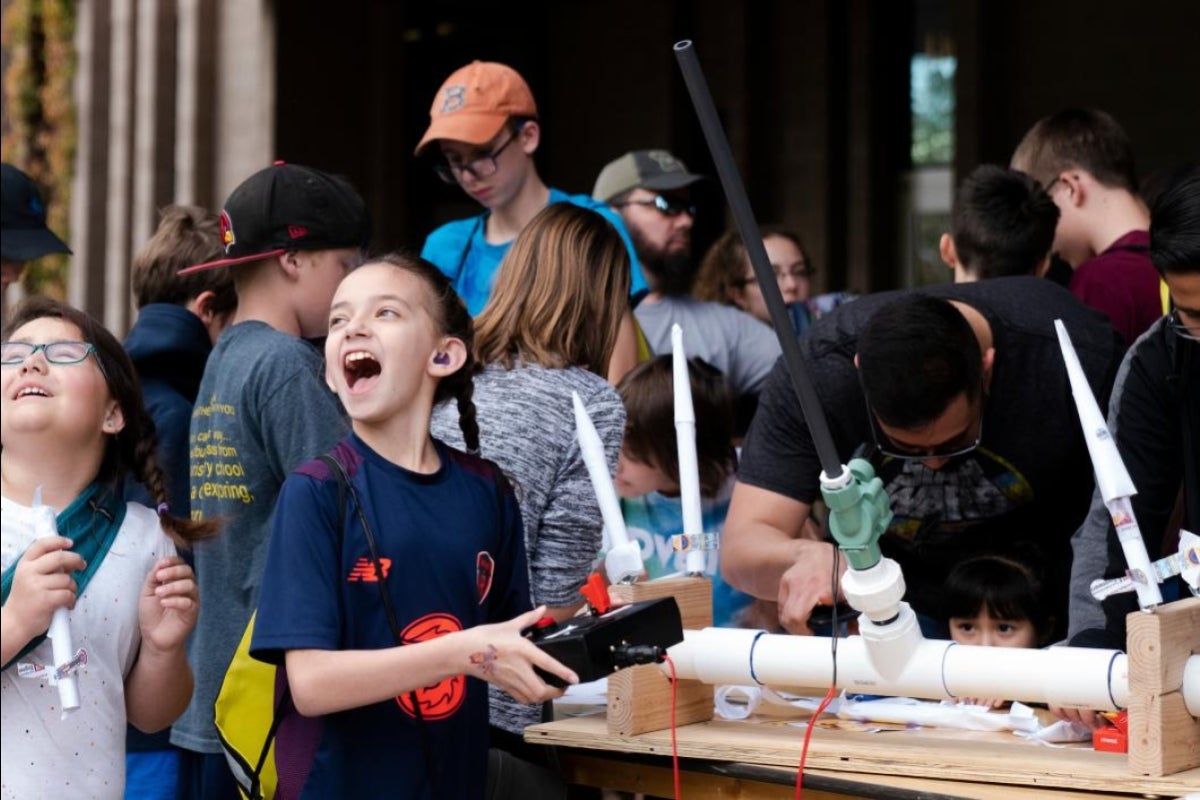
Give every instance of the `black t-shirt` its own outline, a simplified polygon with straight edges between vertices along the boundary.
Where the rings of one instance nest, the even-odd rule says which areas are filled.
[[[1014,277],[964,284],[941,285],[917,290],[932,296],[962,301],[979,311],[991,325],[995,359],[984,415],[980,447],[936,471],[917,462],[875,457],[875,467],[889,495],[895,516],[881,542],[884,553],[902,566],[908,588],[907,598],[917,611],[939,618],[939,590],[948,571],[958,560],[987,551],[1044,559],[1047,600],[1060,628],[1065,624],[1071,536],[1087,512],[1093,487],[1093,475],[1053,323],[1062,318],[1101,408],[1105,408],[1123,350],[1119,338],[1102,315],[1082,305],[1066,290],[1040,278]],[[887,292],[859,298],[817,321],[801,341],[801,350],[823,406],[839,456],[845,461],[872,440],[868,414],[853,362],[858,335],[875,311],[903,293]],[[809,504],[819,497],[820,463],[782,360],[768,378],[743,451],[738,480]]]

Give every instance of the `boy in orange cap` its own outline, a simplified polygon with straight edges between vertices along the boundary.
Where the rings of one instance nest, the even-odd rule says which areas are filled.
[[[631,259],[631,295],[638,296],[647,287],[630,238],[620,216],[605,205],[584,194],[573,195],[548,187],[539,176],[534,160],[541,133],[536,104],[528,86],[519,73],[501,63],[475,61],[451,74],[436,94],[430,112],[431,122],[415,151],[418,156],[441,149],[434,168],[445,182],[458,185],[485,208],[482,214],[444,224],[429,234],[420,255],[437,265],[451,280],[472,315],[477,315],[488,301],[499,264],[515,237],[542,208],[555,202],[569,202],[598,212],[612,223],[624,240]]]

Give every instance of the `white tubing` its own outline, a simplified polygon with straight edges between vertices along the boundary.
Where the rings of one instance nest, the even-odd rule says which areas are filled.
[[[674,663],[678,675],[714,685],[727,684],[752,684],[756,682],[751,675],[750,656],[755,640],[766,635],[764,631],[738,628],[707,628],[702,630],[684,630],[684,642],[671,647],[668,652]],[[800,639],[810,639],[814,637],[796,637]]]
[[[671,329],[674,408],[674,420],[677,442],[677,453],[683,532],[692,542],[698,542],[703,530],[702,510],[696,444],[696,422],[687,359],[682,340],[682,328],[675,323]],[[705,551],[696,547],[685,553],[685,571],[689,574],[702,574],[705,567]]]
[[[1182,691],[1188,712],[1195,718],[1200,718],[1200,658],[1194,655],[1185,663]]]
[[[944,667],[944,676],[947,689],[953,697],[998,697],[1025,702],[1039,702],[1062,707],[1108,710],[1124,708],[1128,701],[1127,657],[1119,651],[1071,647],[1056,647],[1044,649],[970,646],[953,644],[947,651]]]
[[[1129,696],[1127,656],[1119,651],[1065,647],[1037,649],[966,646],[938,640],[920,640],[911,649],[910,658],[889,676],[882,675],[873,665],[868,642],[861,636],[851,636],[838,641],[837,687],[877,695],[943,699],[967,697],[994,697],[1066,707],[1111,710],[1127,707]],[[699,631],[686,630],[683,642],[669,649],[678,676],[711,684],[761,684],[771,686],[828,686],[833,680],[829,638],[785,635],[742,629],[709,628]],[[1187,708],[1193,716],[1200,716],[1200,656],[1191,656],[1186,664],[1182,691]]]

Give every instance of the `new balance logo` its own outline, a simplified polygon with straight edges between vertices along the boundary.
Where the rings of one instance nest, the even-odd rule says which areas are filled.
[[[347,582],[378,582],[379,578],[375,563],[370,559],[363,557],[358,559],[347,577]],[[387,578],[392,561],[387,558],[379,558],[383,573],[383,578]]]

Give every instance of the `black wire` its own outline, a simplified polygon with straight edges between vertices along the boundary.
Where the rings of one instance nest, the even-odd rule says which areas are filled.
[[[833,606],[833,624],[831,634],[832,685],[836,687],[837,681],[837,648],[840,630],[840,620],[838,612],[838,595],[840,587],[840,572],[839,568],[840,550],[835,540],[830,542],[834,548],[834,555],[831,579]],[[827,534],[832,535],[829,529],[829,518],[826,517],[826,528]]]

